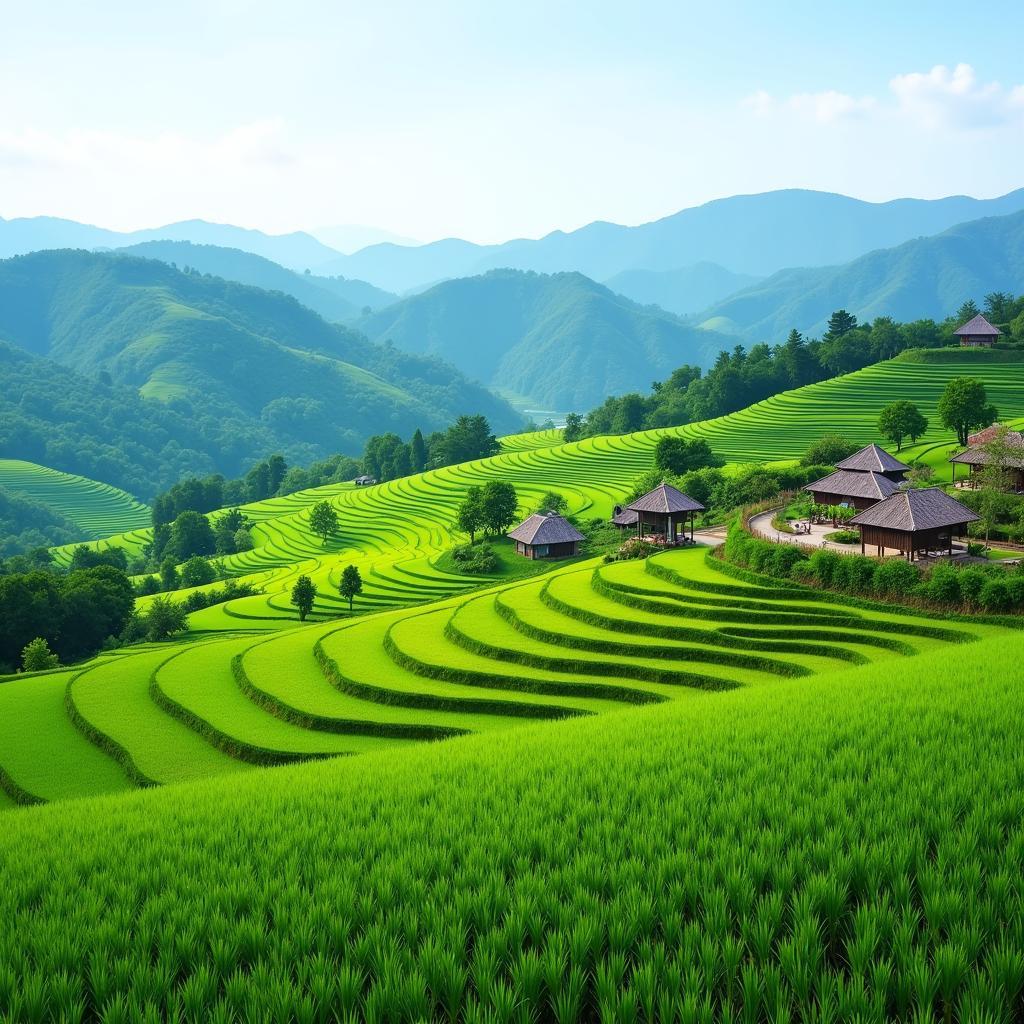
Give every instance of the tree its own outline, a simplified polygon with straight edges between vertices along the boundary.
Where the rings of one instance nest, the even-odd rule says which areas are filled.
[[[988,426],[997,419],[998,413],[994,406],[988,403],[985,388],[981,381],[967,377],[958,377],[948,382],[938,404],[938,412],[943,425],[955,431],[960,445],[966,446],[970,432],[974,429]]]
[[[955,315],[957,326],[963,325],[978,315],[981,311],[973,299],[968,299],[962,303]]]
[[[196,555],[188,559],[182,567],[179,576],[181,587],[192,587],[204,585],[213,582],[216,576],[213,566],[203,557]]]
[[[456,525],[462,531],[469,534],[471,543],[475,543],[475,537],[476,531],[483,528],[486,522],[484,509],[482,488],[478,486],[471,486],[468,490],[465,498],[459,507],[456,517]]]
[[[418,427],[412,437],[409,445],[411,468],[414,473],[420,473],[425,469],[427,460],[427,448],[421,431]]]
[[[310,512],[309,523],[311,531],[322,539],[322,543],[326,545],[327,541],[338,529],[338,516],[332,505],[325,500],[316,504]]]
[[[498,481],[491,481],[484,485],[482,493],[483,518],[486,529],[493,534],[501,534],[515,521],[518,505],[518,499],[514,486],[510,483]]]
[[[826,434],[811,444],[801,458],[800,463],[805,466],[826,465],[834,465],[858,451],[858,446],[839,435],[833,434]]]
[[[878,422],[878,428],[881,434],[896,445],[897,451],[901,450],[903,438],[908,436],[913,443],[927,430],[927,421],[914,404],[906,400],[899,400],[888,405],[882,410]]]
[[[535,511],[541,513],[552,511],[563,514],[567,511],[568,505],[567,501],[563,495],[553,491],[547,491],[541,498],[536,507]]]
[[[721,460],[716,457],[706,439],[696,438],[691,440],[670,435],[660,438],[655,448],[655,466],[664,472],[679,475],[697,469],[721,465]]]
[[[986,462],[974,475],[973,479],[978,484],[977,507],[985,533],[985,542],[989,541],[992,529],[1005,515],[1014,509],[1016,501],[1009,493],[1012,486],[1011,467],[1015,467],[1021,458],[1020,446],[1012,445],[1007,440],[1008,428],[1003,426],[998,429],[993,437],[978,447],[986,455]]]
[[[317,587],[307,575],[300,575],[293,586],[291,593],[291,604],[297,608],[300,621],[304,621],[312,609],[317,593]]]
[[[247,527],[243,527],[235,532],[233,539],[235,552],[238,553],[248,551],[253,549],[254,543],[252,535],[250,531]]]
[[[354,598],[362,592],[363,584],[360,572],[356,566],[350,564],[344,569],[339,586],[339,595],[348,600],[350,613],[353,607]]]
[[[569,412],[565,418],[565,424],[563,430],[563,440],[566,442],[571,442],[579,440],[584,436],[584,418],[579,414],[575,412]]]
[[[59,663],[57,655],[52,653],[46,638],[36,637],[25,646],[22,652],[22,667],[25,672],[31,672],[42,671],[57,667]]]
[[[992,323],[1005,323],[1010,319],[1014,301],[1012,294],[1001,292],[993,292],[985,295],[985,315]]]
[[[270,495],[277,494],[287,472],[288,467],[286,461],[283,456],[279,454],[274,454],[267,460],[268,474],[268,480],[267,484]]]
[[[822,341],[829,341],[842,336],[857,328],[858,324],[857,317],[843,309],[833,312],[829,319],[826,332]]]
[[[169,556],[161,562],[160,571],[160,578],[162,587],[164,591],[172,591],[178,588],[179,576],[174,558]]]
[[[207,516],[195,511],[189,510],[180,514],[173,522],[165,553],[177,562],[182,562],[194,555],[212,555],[216,553],[216,538]]]
[[[150,604],[143,618],[143,623],[147,639],[151,641],[161,641],[167,639],[173,635],[188,630],[188,616],[183,606],[165,596],[156,596]]]
[[[612,419],[611,430],[615,433],[622,434],[634,432],[641,429],[643,425],[645,409],[645,400],[640,394],[631,393],[622,396],[618,399],[617,407]]]

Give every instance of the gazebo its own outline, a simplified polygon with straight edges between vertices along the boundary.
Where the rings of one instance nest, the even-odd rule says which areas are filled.
[[[689,519],[690,532],[689,541],[694,542],[694,522],[696,513],[705,510],[704,506],[672,486],[664,482],[659,486],[626,506],[625,511],[637,513],[637,536],[643,538],[646,532],[651,542],[672,545],[680,543],[678,527],[682,526],[682,542],[686,542],[686,524]]]
[[[572,557],[578,554],[578,544],[586,538],[565,518],[553,510],[542,513],[535,513],[506,535],[515,542],[517,553],[531,559]]]
[[[952,483],[956,485],[956,469],[958,465],[967,465],[969,469],[968,486],[976,486],[974,475],[992,462],[993,456],[981,446],[997,436],[997,431],[1004,428],[996,426],[969,437],[970,448],[950,458],[952,466]],[[1024,491],[1024,433],[1013,431],[1007,431],[1004,436],[1005,445],[1009,448],[1019,449],[1020,456],[1007,452],[1001,461],[1001,468],[1006,472],[1008,488],[1018,492]]]
[[[978,314],[955,331],[954,334],[960,338],[961,347],[991,347],[1003,333],[1000,329],[992,324],[982,315]]]
[[[877,545],[877,553],[880,558],[887,548],[897,549],[912,562],[921,552],[942,551],[953,554],[953,536],[963,536],[969,523],[978,521],[979,516],[938,487],[899,491],[850,519],[850,525],[858,528],[861,536],[861,553],[865,554],[866,545]]]

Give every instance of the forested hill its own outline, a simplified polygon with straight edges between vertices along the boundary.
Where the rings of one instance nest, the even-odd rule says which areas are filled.
[[[1003,217],[992,217],[958,225],[935,236],[912,240],[894,248],[875,251],[838,267],[785,270],[712,306],[702,316],[706,318],[726,318],[736,330],[752,340],[781,341],[792,327],[812,335],[821,333],[831,312],[842,307],[866,321],[885,315],[901,321],[927,317],[941,319],[954,313],[964,300],[999,291],[1014,293],[1024,291],[1024,211]]]
[[[404,351],[430,354],[448,360],[468,375],[555,409],[585,408],[603,401],[608,395],[645,388],[683,362],[710,366],[721,349],[731,347],[735,339],[687,326],[675,316],[655,307],[643,307],[578,273],[539,274],[512,270],[496,270],[481,276],[444,282],[358,322],[375,341],[389,341]]]
[[[159,240],[142,243],[117,250],[122,253],[165,262],[182,269],[187,268],[264,289],[284,292],[330,321],[350,321],[364,314],[366,307],[376,310],[398,300],[398,295],[381,290],[366,282],[338,277],[322,277],[308,273],[297,273],[261,256],[238,249],[212,245],[199,245],[186,241]]]
[[[497,431],[515,430],[521,421],[512,408],[441,361],[375,345],[355,331],[329,323],[288,296],[196,274],[185,274],[159,261],[67,250],[37,253],[0,262],[0,338],[35,358],[18,358],[14,349],[6,351],[0,405],[0,455],[35,461],[116,484],[143,498],[188,472],[217,471],[232,475],[276,449],[302,462],[337,451],[358,455],[368,435],[390,430],[404,435],[441,429],[465,411],[485,414]]]

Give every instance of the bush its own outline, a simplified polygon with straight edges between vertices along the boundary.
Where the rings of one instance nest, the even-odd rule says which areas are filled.
[[[607,562],[638,559],[646,558],[660,550],[657,546],[634,536],[623,543],[616,552],[607,554],[604,560]]]
[[[916,567],[901,558],[893,558],[884,560],[876,566],[873,582],[873,588],[876,594],[889,597],[909,595],[921,582],[921,573]]]
[[[146,637],[151,641],[159,641],[167,639],[174,634],[185,631],[188,627],[188,617],[183,605],[177,603],[166,597],[158,596],[153,600],[148,609],[142,617]]]
[[[962,598],[960,583],[960,572],[948,563],[939,563],[933,567],[921,588],[921,594],[928,599],[941,604],[957,605],[961,603]]]
[[[825,535],[825,539],[834,543],[852,545],[860,543],[860,533],[856,530],[842,529],[831,532]]]
[[[985,611],[992,612],[1001,612],[1009,610],[1012,604],[1010,592],[1006,581],[997,577],[993,577],[987,580],[982,587],[979,596],[978,602]]]
[[[24,672],[42,671],[57,667],[59,663],[58,657],[50,651],[49,645],[45,638],[37,637],[27,644],[22,653],[22,664]]]
[[[987,573],[979,567],[970,567],[959,571],[959,578],[961,595],[964,602],[970,605],[978,605],[981,592],[987,579]]]
[[[825,549],[818,549],[812,553],[809,560],[812,569],[817,579],[826,586],[831,585],[839,569],[840,564],[843,560],[843,556]]]
[[[969,556],[976,557],[985,557],[986,547],[985,543],[969,541],[967,545],[967,552]]]
[[[189,558],[181,568],[179,576],[180,586],[184,588],[204,585],[212,582],[217,577],[213,566],[202,556],[196,555]]]
[[[802,466],[823,465],[833,467],[839,462],[853,454],[861,447],[839,435],[833,434],[828,434],[811,444],[805,452],[800,461]]]
[[[481,543],[459,545],[452,549],[452,557],[461,571],[470,574],[489,574],[495,572],[499,566],[498,558],[489,544]]]

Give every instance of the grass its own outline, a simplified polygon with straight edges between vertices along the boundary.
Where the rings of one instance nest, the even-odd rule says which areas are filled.
[[[985,553],[985,557],[992,560],[1013,559],[1018,559],[1024,556],[1024,552],[1019,550],[1004,548],[994,546],[987,549]]]
[[[9,708],[6,728],[22,738],[8,751],[0,746],[0,768],[20,785],[7,787],[14,798],[58,799],[126,788],[185,781],[258,766],[390,749],[398,757],[410,743],[476,732],[502,732],[527,720],[608,714],[625,706],[656,702],[713,702],[728,689],[774,687],[779,681],[872,661],[903,660],[917,653],[1012,631],[973,620],[939,621],[878,606],[852,607],[824,593],[736,580],[701,548],[666,552],[644,561],[561,563],[547,573],[441,599],[428,606],[280,630],[128,649],[101,657],[78,673],[19,679],[0,685],[0,705]],[[11,724],[31,720],[31,730]]]
[[[44,504],[78,528],[83,540],[97,540],[113,534],[148,527],[151,515],[149,508],[118,488],[84,477],[66,473],[29,462],[11,459],[0,459],[0,486]]]
[[[945,650],[898,662],[741,688],[712,696],[408,749],[400,759],[384,752],[150,792],[6,813],[0,842],[5,883],[0,892],[0,1015],[6,1019],[201,1020],[589,1020],[630,1021],[927,1020],[977,1024],[1018,1019],[1024,972],[1024,909],[1018,878],[1024,847],[1021,736],[1024,702],[1016,681],[1024,637],[1006,636],[978,644],[969,658],[951,660]]]

